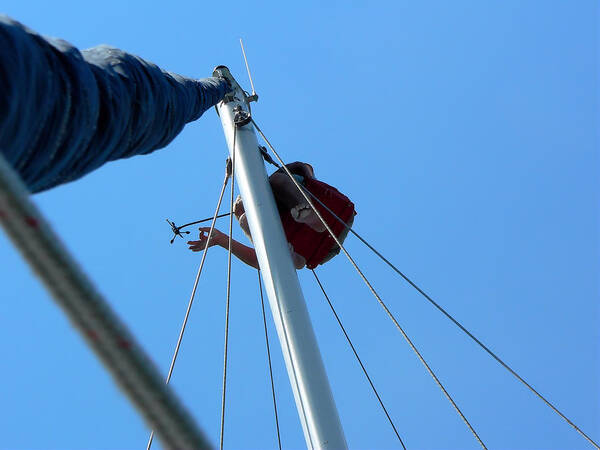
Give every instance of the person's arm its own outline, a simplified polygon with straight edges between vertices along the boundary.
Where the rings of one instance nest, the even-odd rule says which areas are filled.
[[[188,241],[189,249],[195,252],[202,251],[206,246],[210,247],[216,245],[228,250],[229,246],[229,236],[216,229],[214,229],[209,243],[208,240],[209,227],[199,227],[200,233],[198,241]],[[252,267],[258,269],[259,267],[254,249],[243,244],[232,238],[232,253],[243,262]]]
[[[254,268],[259,269],[259,267],[255,251],[251,248],[232,238],[232,253],[243,262]],[[188,241],[189,249],[195,252],[203,251],[206,246],[208,239],[209,227],[199,227],[200,233],[198,241]],[[209,245],[209,247],[216,245],[228,250],[229,242],[229,236],[214,228]],[[306,264],[305,258],[295,252],[290,247],[293,265],[298,270],[303,268]]]

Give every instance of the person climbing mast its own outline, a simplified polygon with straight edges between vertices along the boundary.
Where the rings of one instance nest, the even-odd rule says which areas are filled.
[[[297,270],[306,267],[311,269],[330,260],[339,253],[340,249],[323,224],[283,168],[280,168],[269,177],[269,182],[274,195],[294,265]],[[318,202],[314,202],[316,208],[337,237],[340,242],[344,241],[356,215],[354,204],[335,188],[315,178],[314,170],[310,164],[302,162],[296,162],[285,165],[302,187],[322,202],[348,226],[342,224]],[[188,241],[190,251],[197,252],[215,245],[228,249],[230,236],[215,229],[209,243],[208,241],[209,227],[200,227],[199,240]],[[255,268],[259,268],[255,250],[232,238],[232,253],[243,262]],[[237,196],[233,210],[242,230],[252,243],[252,239],[241,197]]]

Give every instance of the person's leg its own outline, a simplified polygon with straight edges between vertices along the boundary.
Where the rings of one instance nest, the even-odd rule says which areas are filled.
[[[295,206],[306,202],[302,194],[286,173],[280,172],[275,172],[268,178],[275,197],[279,203],[283,205],[287,209],[291,209]]]
[[[312,209],[296,185],[292,181],[287,174],[280,172],[275,172],[269,179],[274,195],[279,203],[289,210],[294,220],[300,223],[304,223],[313,229],[318,232],[324,232],[326,228]]]
[[[239,194],[234,203],[233,212],[237,219],[242,230],[247,237],[252,243],[252,239],[247,220],[244,207],[240,196]]]

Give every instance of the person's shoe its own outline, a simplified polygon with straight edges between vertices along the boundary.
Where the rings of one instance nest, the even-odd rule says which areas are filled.
[[[327,229],[319,218],[314,212],[311,207],[306,204],[294,206],[291,211],[292,218],[297,222],[305,224],[314,230],[318,232],[323,232]]]

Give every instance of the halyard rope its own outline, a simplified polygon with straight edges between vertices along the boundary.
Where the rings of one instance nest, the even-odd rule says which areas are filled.
[[[146,354],[71,256],[30,199],[27,190],[1,154],[0,156],[0,222],[11,239],[61,308],[111,374],[115,381],[141,413],[150,428],[155,430],[165,446],[171,448],[211,448],[210,444],[170,389],[164,383],[164,379],[155,368]]]
[[[226,305],[225,327],[224,350],[224,362],[222,388],[221,423],[220,432],[220,450],[223,450],[226,401],[227,364],[228,360],[229,317],[231,285],[231,266],[232,248],[233,218],[235,178],[236,135],[237,127],[234,127],[233,136],[232,158],[231,171],[231,186],[229,235],[228,246],[228,263],[227,282]],[[209,241],[206,242],[208,247]]]

